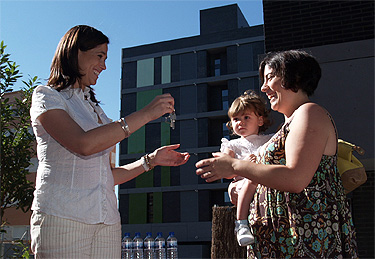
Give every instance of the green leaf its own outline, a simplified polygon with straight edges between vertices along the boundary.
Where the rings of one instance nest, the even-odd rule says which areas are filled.
[[[1,184],[0,199],[1,217],[10,204],[11,205],[26,212],[30,209],[33,197],[34,188],[33,183],[27,180],[27,175],[29,174],[28,167],[31,165],[30,160],[35,153],[32,143],[35,139],[32,133],[28,132],[31,125],[29,111],[31,104],[31,96],[36,84],[40,84],[38,76],[31,77],[26,81],[22,81],[24,86],[21,91],[20,96],[11,101],[6,95],[13,92],[13,86],[22,76],[19,70],[19,66],[15,62],[10,60],[10,54],[5,53],[6,46],[2,40],[0,46],[0,94],[1,98],[0,102],[1,114],[0,128],[1,130],[1,148],[0,152],[1,168]],[[28,258],[28,251],[24,251],[24,258]]]

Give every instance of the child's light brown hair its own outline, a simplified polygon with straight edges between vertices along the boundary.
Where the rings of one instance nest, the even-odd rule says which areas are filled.
[[[247,90],[240,96],[235,99],[231,105],[228,111],[228,116],[230,119],[247,110],[252,111],[258,116],[263,116],[263,125],[259,127],[259,133],[266,131],[272,123],[268,116],[270,111],[266,108],[266,103],[263,98],[262,98],[252,90]],[[229,130],[233,133],[233,128],[229,120],[226,125]]]

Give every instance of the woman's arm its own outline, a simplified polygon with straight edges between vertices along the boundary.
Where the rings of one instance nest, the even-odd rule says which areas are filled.
[[[57,109],[47,111],[39,116],[38,118],[44,128],[55,140],[68,149],[81,155],[90,155],[104,150],[114,145],[125,138],[125,133],[121,127],[121,124],[117,121],[93,129],[86,132],[72,119],[66,111]],[[174,108],[174,98],[169,94],[163,94],[154,98],[154,100],[142,109],[127,116],[125,119],[132,134],[134,132],[147,123],[158,118],[164,114],[173,112]]]
[[[239,175],[271,188],[283,191],[293,192],[297,193],[302,191],[310,182],[319,164],[323,154],[332,155],[335,153],[335,133],[331,122],[324,109],[317,105],[309,103],[302,106],[298,109],[290,126],[290,130],[285,145],[286,165],[269,165],[255,164],[248,161],[234,159],[222,153],[215,153],[213,158],[200,161],[195,165],[198,167],[197,174],[205,178],[207,182],[211,182],[221,178],[230,178],[234,175]]]
[[[157,166],[179,166],[185,164],[188,160],[190,156],[188,153],[181,153],[174,151],[181,145],[177,144],[176,145],[164,146],[155,150],[155,151],[149,154],[148,156],[150,160],[149,161],[152,167]],[[141,159],[132,163],[119,167],[112,169],[114,180],[115,185],[123,183],[128,181],[142,174],[145,170],[142,165],[142,161]]]

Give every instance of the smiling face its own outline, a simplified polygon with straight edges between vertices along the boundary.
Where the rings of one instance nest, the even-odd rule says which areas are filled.
[[[81,73],[82,77],[76,82],[75,87],[79,87],[83,89],[87,86],[95,85],[100,73],[106,69],[105,60],[106,62],[108,49],[108,44],[105,43],[97,46],[89,50],[85,51],[78,50],[78,62],[79,72]]]
[[[287,90],[283,87],[282,86],[282,81],[281,77],[276,76],[274,73],[273,69],[266,65],[264,69],[264,82],[261,88],[262,92],[266,93],[267,96],[270,102],[272,110],[277,111],[283,113],[283,107],[285,104],[285,99],[287,95],[288,90]]]
[[[257,135],[259,132],[259,127],[263,125],[263,118],[262,116],[258,116],[254,113],[255,112],[250,110],[246,110],[244,111],[239,113],[231,118],[231,122],[233,129],[234,133],[242,137],[246,137],[252,135]]]

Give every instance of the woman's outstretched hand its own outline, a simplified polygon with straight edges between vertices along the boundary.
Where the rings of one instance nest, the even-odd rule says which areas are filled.
[[[164,146],[157,149],[149,155],[150,159],[150,162],[152,166],[179,166],[184,164],[189,160],[190,156],[190,154],[186,152],[182,153],[175,151],[175,149],[179,148],[181,144],[173,144],[175,145]]]
[[[225,178],[229,179],[235,176],[233,167],[232,166],[232,161],[230,161],[234,159],[227,154],[218,152],[213,154],[214,158],[205,159],[200,161],[196,163],[197,171],[196,169],[196,174],[200,176],[208,182],[212,182],[220,179]]]

